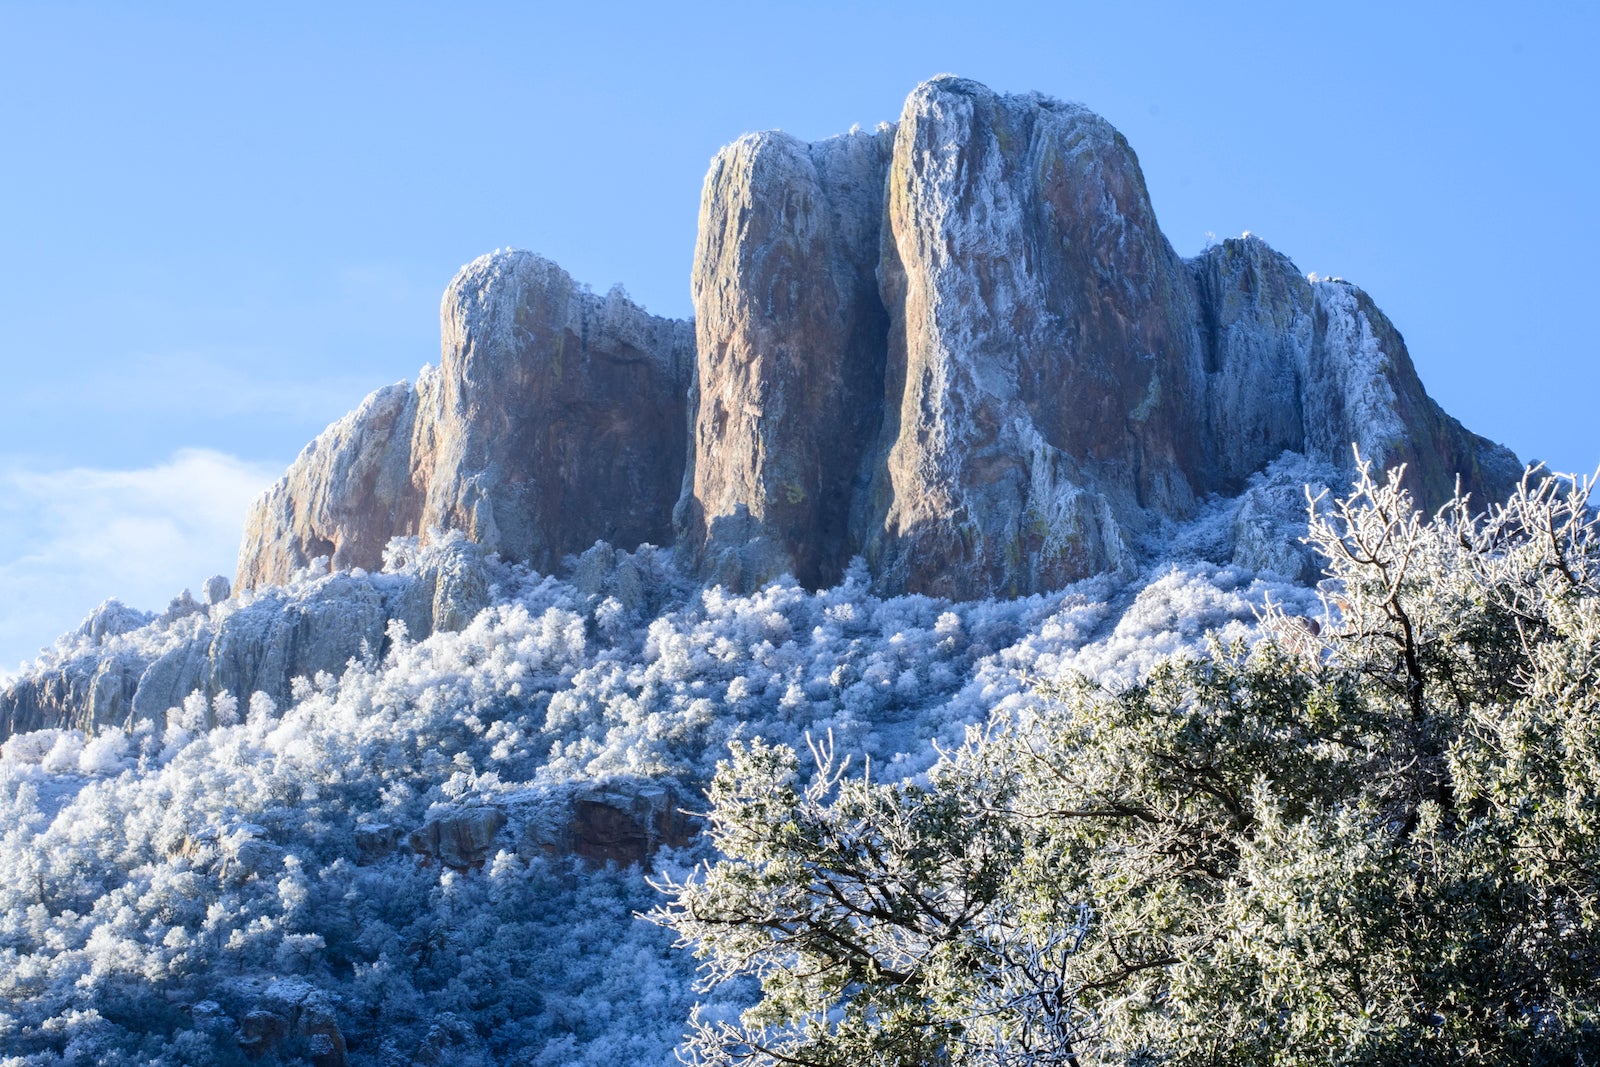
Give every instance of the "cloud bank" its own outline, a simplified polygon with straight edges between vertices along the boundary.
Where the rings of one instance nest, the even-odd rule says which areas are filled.
[[[251,501],[282,473],[285,463],[251,461],[212,450],[184,449],[152,467],[124,470],[77,467],[45,471],[0,458],[0,677],[76,624],[101,601],[112,596],[139,608],[158,609],[184,588],[197,588],[210,574],[233,574],[245,510]]]

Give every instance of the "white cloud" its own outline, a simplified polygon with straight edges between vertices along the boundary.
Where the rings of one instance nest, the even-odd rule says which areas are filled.
[[[101,601],[114,596],[135,607],[158,609],[185,587],[196,590],[210,574],[233,575],[244,516],[250,502],[282,473],[285,464],[248,461],[213,450],[185,449],[152,468],[120,470],[79,467],[44,471],[0,460],[0,671],[15,666],[74,626]]]

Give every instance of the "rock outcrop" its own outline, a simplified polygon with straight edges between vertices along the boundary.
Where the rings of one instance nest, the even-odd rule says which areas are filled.
[[[0,738],[43,728],[68,727],[83,729],[161,718],[196,692],[209,701],[225,691],[241,701],[259,692],[281,706],[290,701],[294,679],[342,674],[350,660],[381,655],[389,645],[392,624],[399,623],[410,637],[420,640],[435,631],[461,629],[489,602],[490,568],[481,546],[452,533],[420,552],[393,574],[362,576],[345,571],[206,605],[181,597],[160,617],[131,611],[115,601],[105,603],[29,673],[0,691]]]
[[[495,807],[483,806],[451,811],[428,819],[423,826],[409,835],[408,842],[413,851],[428,860],[433,860],[453,869],[464,870],[481,867],[491,856],[496,837],[507,820],[504,813]]]
[[[370,822],[357,825],[356,840],[359,861],[364,864],[382,862],[402,846],[421,861],[464,871],[484,867],[502,848],[524,860],[576,857],[594,865],[646,866],[660,847],[682,847],[691,841],[701,828],[701,820],[682,810],[688,794],[671,779],[619,778],[606,781],[551,789],[533,789],[506,797],[499,805],[483,804],[438,810],[407,836],[390,824]]]
[[[779,132],[746,136],[716,155],[705,183],[692,281],[695,324],[651,318],[616,292],[604,299],[578,289],[561,269],[529,253],[499,253],[466,266],[445,295],[443,362],[414,387],[389,387],[320,437],[252,514],[238,572],[242,588],[277,582],[321,554],[338,566],[375,567],[388,536],[456,529],[490,550],[547,571],[599,539],[623,549],[673,541],[702,580],[747,589],[787,571],[811,586],[835,582],[852,556],[865,555],[878,590],[966,598],[1034,593],[1136,561],[1211,494],[1234,495],[1286,450],[1349,470],[1352,442],[1380,466],[1401,463],[1422,506],[1438,504],[1460,478],[1481,499],[1501,495],[1521,471],[1512,453],[1466,431],[1426,396],[1399,334],[1365,294],[1342,280],[1316,280],[1248,234],[1184,261],[1160,232],[1136,155],[1115,128],[1085,108],[1034,94],[1006,95],[945,75],[914,90],[898,123],[809,145]]]
[[[333,569],[378,569],[384,548],[393,536],[418,533],[422,520],[422,496],[413,482],[411,446],[420,395],[428,391],[420,382],[417,390],[402,382],[374,391],[356,410],[334,423],[306,447],[282,479],[255,503],[245,525],[236,583],[243,589],[283,584],[317,558],[327,557]]]
[[[1185,515],[1198,489],[1182,461],[1198,452],[1200,429],[1189,415],[1197,369],[1191,337],[1193,306],[1183,267],[1158,229],[1135,157],[1117,131],[1085,109],[1035,96],[1003,97],[971,82],[945,77],[919,87],[908,100],[896,135],[883,247],[882,294],[891,316],[888,398],[883,457],[860,531],[869,562],[890,586],[953,596],[1012,595],[1049,588],[1117,565],[1127,553],[1126,529],[1146,526],[1144,510]]]
[[[410,386],[403,382],[377,391],[311,443],[281,480],[257,502],[246,522],[237,580],[241,590],[282,583],[322,556],[335,568],[378,569],[391,537],[458,529],[489,551],[545,569],[603,539],[628,545],[672,540],[671,514],[684,477],[693,342],[691,325],[648,315],[617,289],[602,298],[580,287],[561,268],[529,252],[505,251],[481,257],[458,272],[441,302],[442,352],[440,367]]]
[[[691,286],[696,311],[698,388],[692,471],[679,520],[700,571],[734,589],[789,571],[809,586],[836,583],[854,550],[846,526],[861,460],[878,431],[882,403],[887,317],[876,295],[880,225],[891,130],[854,134],[810,145],[778,132],[745,136],[718,154],[706,179]]]

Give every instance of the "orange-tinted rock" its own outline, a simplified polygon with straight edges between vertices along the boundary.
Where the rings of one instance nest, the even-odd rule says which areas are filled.
[[[466,266],[445,293],[442,366],[415,386],[384,389],[314,442],[252,513],[238,572],[241,588],[281,581],[319,554],[338,566],[376,567],[389,536],[458,529],[484,548],[547,571],[602,539],[622,549],[679,539],[683,555],[703,580],[746,589],[788,570],[812,587],[836,581],[851,556],[865,554],[879,590],[967,598],[1035,593],[1135,561],[1208,493],[1234,494],[1285,450],[1350,469],[1352,442],[1381,465],[1402,462],[1423,507],[1439,502],[1459,475],[1480,500],[1502,494],[1520,472],[1514,455],[1466,431],[1426,396],[1397,331],[1353,285],[1305,278],[1289,260],[1248,236],[1180,260],[1159,229],[1136,156],[1117,130],[1084,107],[942,75],[914,89],[897,126],[811,144],[775,132],[744,137],[717,155],[705,182],[692,280],[695,324],[652,318],[617,292],[602,298],[577,287],[560,268],[527,252],[494,253]],[[462,626],[483,597],[464,585],[434,616]]]
[[[503,811],[493,807],[477,807],[448,812],[428,819],[423,826],[408,837],[408,843],[416,853],[457,870],[466,870],[482,866],[494,853],[494,841],[507,820]]]
[[[705,181],[691,285],[696,313],[699,387],[690,479],[679,516],[688,545],[702,574],[731,588],[750,588],[787,571],[810,586],[836,582],[853,551],[846,529],[856,479],[879,426],[887,322],[875,280],[890,132],[856,133],[810,145],[777,131],[744,137],[717,154]]]

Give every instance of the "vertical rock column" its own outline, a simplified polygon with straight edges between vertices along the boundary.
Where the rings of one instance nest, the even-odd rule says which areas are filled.
[[[648,315],[618,290],[603,298],[578,287],[563,269],[535,254],[509,251],[478,258],[459,273],[443,297],[440,387],[422,412],[413,442],[413,465],[429,473],[424,528],[460,529],[484,547],[547,572],[601,538],[630,548],[642,542],[670,543],[670,518],[684,470],[687,393],[692,341],[688,324]]]
[[[846,534],[850,500],[866,447],[877,435],[881,412],[886,320],[875,278],[889,132],[855,133],[810,145],[776,131],[743,137],[715,157],[704,186],[692,281],[698,351],[697,402],[692,467],[678,513],[686,550],[706,579],[743,590],[786,571],[811,587],[836,581],[853,550]]]
[[[1192,282],[1156,226],[1135,157],[1115,129],[1085,109],[1036,96],[1003,97],[971,81],[945,77],[923,84],[908,98],[894,146],[880,279],[891,317],[885,457],[856,521],[882,585],[956,597],[1012,595],[1046,589],[1116,566],[1126,555],[1125,528],[1140,529],[1148,508],[1182,515],[1194,502],[1181,459],[1197,451],[1196,417],[1185,409],[1197,373]]]

